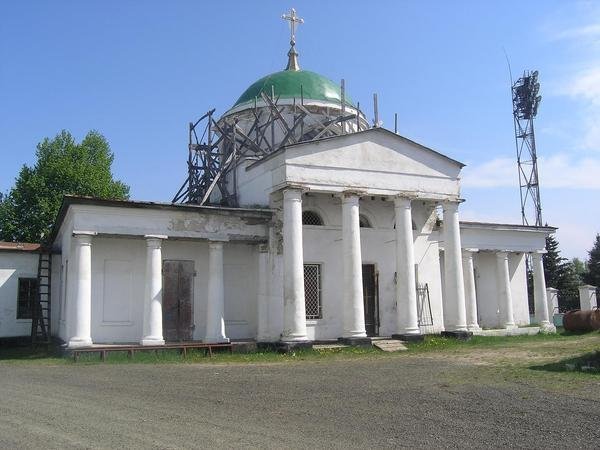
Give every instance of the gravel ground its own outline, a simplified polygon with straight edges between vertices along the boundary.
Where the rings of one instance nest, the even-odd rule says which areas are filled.
[[[156,365],[145,364],[44,366],[40,365],[0,365],[0,447],[8,448],[128,447],[132,448],[231,447],[275,448],[442,447],[528,447],[599,448],[600,396],[597,389],[588,396],[551,393],[532,384],[509,381],[494,384],[478,381],[476,366],[444,359],[391,357],[387,358],[364,358],[336,361],[251,365],[172,364]]]

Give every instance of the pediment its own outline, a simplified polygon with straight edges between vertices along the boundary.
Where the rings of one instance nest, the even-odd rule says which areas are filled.
[[[389,173],[401,175],[449,178],[456,179],[464,165],[433,150],[383,129],[372,129],[364,132],[350,134],[329,139],[289,146],[285,152],[285,164],[289,165],[347,170],[356,170],[374,173]]]

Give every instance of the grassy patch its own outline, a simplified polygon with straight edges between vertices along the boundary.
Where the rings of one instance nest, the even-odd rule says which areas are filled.
[[[501,336],[474,336],[470,339],[465,341],[434,335],[426,336],[423,342],[411,343],[407,345],[409,351],[415,353],[437,351],[460,350],[466,350],[472,348],[495,348],[510,347],[516,344],[552,342],[562,342],[574,339],[577,335],[563,333],[549,334],[540,334],[533,335]]]
[[[534,370],[554,372],[576,372],[589,373],[597,375],[600,375],[600,351],[593,351],[595,352],[586,353],[580,356],[567,358],[562,360],[542,365],[531,366],[530,368]]]

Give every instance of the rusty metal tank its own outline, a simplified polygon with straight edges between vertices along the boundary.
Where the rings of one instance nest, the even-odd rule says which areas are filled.
[[[563,325],[565,330],[570,331],[575,331],[580,332],[600,330],[600,309],[596,309],[590,310],[572,310],[565,313],[563,317]]]

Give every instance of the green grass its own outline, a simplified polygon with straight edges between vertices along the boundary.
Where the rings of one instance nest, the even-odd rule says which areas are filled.
[[[375,348],[355,347],[327,349],[303,349],[284,354],[266,350],[259,350],[249,353],[230,353],[226,351],[216,352],[212,358],[206,357],[203,350],[188,350],[187,357],[183,357],[178,350],[171,349],[155,352],[149,351],[138,351],[133,358],[129,359],[126,352],[108,352],[106,362],[110,364],[129,364],[133,363],[152,364],[187,363],[236,363],[240,364],[283,363],[302,361],[321,361],[370,357],[400,357],[438,352],[448,354],[469,353],[482,350],[498,351],[516,349],[530,349],[555,357],[557,365],[561,358],[577,358],[584,352],[588,352],[598,348],[598,340],[594,339],[595,333],[584,335],[561,332],[556,334],[544,334],[501,337],[475,336],[468,341],[462,341],[437,335],[427,336],[423,342],[407,344],[408,352],[386,353]],[[46,365],[73,364],[73,358],[60,355],[58,348],[39,348],[34,350],[30,347],[0,348],[0,364],[42,364]],[[95,364],[102,363],[99,353],[83,353],[77,364]],[[498,363],[515,364],[514,360],[498,358]],[[575,352],[572,343],[580,339],[582,343]],[[557,344],[550,346],[544,344],[549,342]]]
[[[463,350],[471,348],[492,348],[509,347],[515,344],[527,343],[552,342],[568,341],[580,335],[566,332],[561,332],[553,334],[545,334],[541,333],[534,335],[500,336],[474,336],[470,339],[466,341],[443,337],[438,335],[432,335],[426,336],[423,342],[417,343],[409,343],[407,346],[410,352],[415,353],[435,351],[458,350]]]

